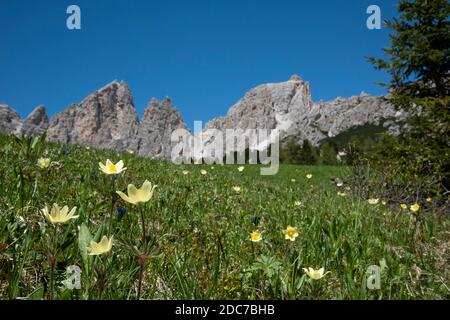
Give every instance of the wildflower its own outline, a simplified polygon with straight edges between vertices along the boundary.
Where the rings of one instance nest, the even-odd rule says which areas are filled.
[[[377,198],[372,198],[368,200],[368,203],[372,205],[375,205],[379,203],[379,199]]]
[[[108,240],[107,236],[103,236],[103,237],[100,242],[96,243],[95,241],[91,240],[90,245],[87,249],[89,251],[89,255],[100,255],[108,252],[111,250],[112,246],[113,237],[109,238]]]
[[[119,220],[121,220],[125,214],[127,210],[126,208],[120,207],[118,209],[117,207],[118,216]]]
[[[243,171],[245,167],[244,166],[240,166],[239,168],[238,166],[238,170],[239,172],[243,172]]]
[[[291,179],[291,182],[296,182],[296,180],[295,179]]]
[[[69,209],[67,205],[62,208],[60,208],[58,204],[54,203],[49,213],[49,210],[47,206],[44,207],[46,208],[41,209],[41,211],[48,221],[52,223],[53,224],[61,224],[65,223],[70,220],[78,218],[80,216],[75,216],[76,207],[72,208],[69,213]]]
[[[344,192],[338,192],[337,195],[342,197],[346,197],[348,195]]]
[[[116,191],[117,194],[125,201],[135,205],[139,203],[143,203],[147,202],[152,198],[154,190],[157,186],[155,184],[152,188],[152,185],[147,179],[138,190],[133,184],[129,184],[128,187],[127,192],[128,190],[128,195],[127,195],[120,191]]]
[[[134,154],[134,151],[129,149],[128,148],[127,153],[132,154]]]
[[[255,226],[258,226],[261,220],[261,217],[257,216],[251,216],[250,219]]]
[[[426,200],[426,202],[431,202],[432,200],[431,196],[430,198],[429,196]]]
[[[295,200],[294,205],[298,207],[302,205],[301,201],[296,201]]]
[[[387,203],[386,201],[385,201],[383,201],[381,202],[384,207]]]
[[[234,186],[233,189],[236,193],[239,193],[241,190],[242,189],[238,186]]]
[[[42,169],[46,169],[50,166],[51,160],[48,158],[39,158],[37,162],[37,166]]]
[[[284,230],[285,239],[287,240],[294,241],[299,235],[297,229],[293,227],[289,226],[288,226],[286,230]]]
[[[307,174],[306,177],[308,179],[310,179],[314,176],[311,174]]]
[[[258,230],[254,230],[251,234],[251,241],[254,242],[260,242],[262,239],[262,233]]]
[[[207,173],[207,171],[203,169],[199,172],[203,175],[206,175]]]
[[[407,205],[406,204],[402,204],[399,206],[403,209],[407,209]]]
[[[185,170],[182,172],[184,175],[188,175],[189,173],[189,171]]]
[[[414,213],[418,212],[420,209],[420,208],[419,204],[416,203],[410,206],[410,210]]]
[[[329,271],[325,273],[324,272],[324,268],[320,268],[319,270],[316,270],[310,267],[307,269],[308,268],[303,268],[304,272],[312,279],[314,280],[318,280],[322,278],[327,274],[330,273]]]
[[[103,173],[108,174],[113,174],[115,175],[120,173],[126,170],[127,168],[122,167],[124,166],[124,164],[122,160],[121,160],[115,164],[114,164],[108,159],[107,158],[105,166],[103,163],[99,162],[99,168]]]

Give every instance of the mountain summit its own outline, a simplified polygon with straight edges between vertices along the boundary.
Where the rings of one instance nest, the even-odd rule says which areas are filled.
[[[181,115],[174,107],[170,98],[166,98],[161,101],[153,98],[145,110],[141,122],[138,118],[131,91],[125,82],[114,81],[91,94],[78,104],[72,104],[69,108],[54,116],[48,121],[44,106],[39,106],[23,122],[15,111],[6,105],[0,105],[0,132],[18,135],[39,135],[46,131],[48,140],[118,150],[116,151],[132,150],[144,156],[169,159],[171,152],[171,132],[176,129],[188,129]],[[294,75],[286,82],[263,84],[249,91],[229,109],[227,115],[211,120],[206,124],[205,129],[275,129],[279,131],[282,141],[289,137],[294,137],[298,143],[307,139],[315,145],[328,138],[332,138],[358,127],[373,126],[396,133],[400,130],[399,123],[405,119],[406,115],[387,103],[382,97],[374,97],[364,93],[348,98],[337,98],[333,101],[313,103],[310,91],[310,83],[303,80],[298,75]]]

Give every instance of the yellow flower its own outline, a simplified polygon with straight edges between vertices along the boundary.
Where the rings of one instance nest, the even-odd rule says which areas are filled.
[[[262,233],[258,230],[254,230],[251,234],[251,241],[254,242],[260,242],[262,239]]]
[[[128,190],[128,195],[127,195],[120,191],[116,191],[117,194],[125,201],[135,205],[139,203],[143,203],[147,202],[152,198],[154,190],[157,186],[155,184],[152,188],[152,185],[147,179],[138,190],[133,184],[129,184],[128,187],[127,192]]]
[[[99,162],[99,168],[103,173],[111,175],[112,174],[118,174],[126,170],[127,168],[122,167],[124,166],[124,164],[122,160],[121,160],[115,164],[114,164],[108,159],[107,158],[105,166],[103,163]]]
[[[308,179],[310,179],[314,176],[311,174],[307,174],[306,177]]]
[[[319,270],[314,270],[314,269],[310,267],[307,269],[308,268],[303,268],[304,271],[310,278],[314,280],[318,280],[322,278],[327,274],[330,273],[329,271],[325,273],[324,272],[324,268],[320,268]]]
[[[44,207],[46,208],[41,209],[41,211],[48,221],[52,223],[53,224],[61,224],[65,223],[70,220],[78,218],[80,216],[74,216],[76,209],[76,207],[72,208],[73,209],[69,212],[68,206],[64,206],[63,208],[60,208],[58,204],[54,203],[49,213],[49,210],[47,206]]]
[[[407,205],[406,204],[402,204],[399,206],[403,209],[407,209]]]
[[[297,229],[293,227],[289,226],[288,226],[286,230],[284,230],[285,239],[287,240],[294,241],[299,235]]]
[[[416,203],[410,206],[410,210],[415,213],[419,211],[420,210],[420,206]]]
[[[239,193],[241,190],[242,189],[238,186],[234,186],[233,189],[235,192]]]
[[[51,160],[48,158],[39,158],[37,162],[37,166],[42,169],[46,169],[50,166]]]
[[[244,166],[240,166],[239,168],[238,166],[238,171],[241,172],[243,171],[245,167]]]
[[[182,172],[184,175],[188,175],[189,173],[189,171],[185,170]]]
[[[344,192],[338,192],[338,194],[337,192],[338,196],[344,197],[348,195]]]
[[[429,196],[426,200],[426,202],[431,202],[432,200],[431,196],[430,198]]]
[[[110,239],[107,238],[107,236],[103,236],[100,242],[96,243],[95,241],[91,240],[90,245],[87,249],[89,251],[89,255],[100,255],[108,252],[112,249],[113,239],[112,235]]]
[[[296,182],[296,180],[295,179],[291,179],[291,182]]]
[[[207,171],[203,169],[199,172],[203,175],[206,175],[207,173]]]
[[[386,201],[382,201],[382,205],[386,205],[388,203]]]
[[[294,205],[298,207],[302,205],[303,204],[299,201],[295,201],[294,204]]]
[[[375,198],[372,198],[368,200],[368,203],[372,205],[375,205],[379,203],[379,199]]]

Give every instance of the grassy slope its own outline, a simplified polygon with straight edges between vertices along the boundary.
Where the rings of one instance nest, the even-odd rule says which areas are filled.
[[[369,205],[364,199],[337,196],[338,189],[329,182],[330,175],[345,176],[350,173],[343,167],[326,167],[282,166],[277,176],[260,177],[258,166],[246,166],[242,173],[234,166],[177,166],[170,163],[109,151],[95,150],[77,146],[65,146],[70,153],[64,155],[62,145],[37,143],[34,148],[18,144],[10,138],[0,137],[0,186],[0,298],[25,296],[36,290],[38,297],[48,278],[47,252],[53,230],[38,211],[47,204],[57,203],[77,207],[80,218],[58,229],[57,282],[63,281],[65,266],[75,264],[83,268],[82,290],[59,290],[57,298],[128,299],[134,298],[138,267],[136,255],[142,251],[139,212],[143,209],[148,225],[151,254],[144,277],[143,298],[152,299],[237,299],[284,299],[327,298],[348,299],[449,298],[449,276],[445,260],[448,253],[449,219],[422,217],[415,219],[406,211],[381,205]],[[98,171],[98,162],[107,158],[116,161],[123,159],[128,169],[115,180],[115,190],[125,190],[129,182],[140,186],[145,178],[158,185],[153,199],[143,207],[131,207],[115,197],[113,223],[115,242],[111,256],[99,256],[90,271],[85,268],[77,243],[79,225],[84,222],[94,235],[104,222],[107,226],[111,210],[112,179]],[[366,290],[366,270],[371,265],[379,265],[382,259],[387,265],[382,274],[380,290]],[[302,271],[303,267],[322,267],[331,272],[319,281],[310,283]],[[249,218],[252,214],[263,217],[259,228],[263,233],[263,242],[253,244],[249,239],[253,226]],[[300,235],[295,242],[285,240],[282,231],[288,225],[297,226]],[[45,155],[56,162],[47,170],[39,170],[36,165],[37,158]],[[128,207],[123,220],[117,217],[116,207]],[[233,186],[241,187],[240,194],[232,190]],[[199,174],[201,169],[208,170],[206,175]],[[295,201],[302,201],[302,206],[296,206]],[[309,173],[314,176],[310,179],[304,177]]]

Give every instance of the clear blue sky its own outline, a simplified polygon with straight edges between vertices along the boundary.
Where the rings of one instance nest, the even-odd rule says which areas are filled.
[[[203,0],[155,1],[133,0],[42,0],[36,1],[14,0],[0,0],[0,103],[7,103],[25,117],[38,104],[45,104],[50,116],[65,109],[69,104],[79,102],[90,93],[115,79],[124,80],[132,89],[135,104],[140,116],[152,97],[163,98],[169,95],[191,128],[194,120],[206,121],[225,113],[249,89],[262,83],[286,81],[293,74],[299,74],[302,78],[311,82],[314,101],[358,94],[363,90],[372,94],[382,94],[386,91],[375,84],[386,80],[386,74],[374,70],[364,56],[380,55],[382,47],[388,46],[388,29],[369,31],[366,27],[366,9],[371,3],[381,6],[383,20],[394,15],[397,1],[391,0]],[[71,3],[81,6],[82,31],[69,31],[66,27],[66,9]]]

